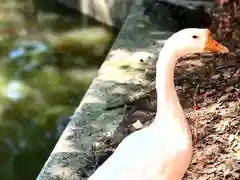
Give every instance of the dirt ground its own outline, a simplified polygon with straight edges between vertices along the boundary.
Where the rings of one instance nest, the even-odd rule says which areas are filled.
[[[240,1],[234,1],[222,6],[224,7],[217,6],[212,9],[213,23],[211,28],[212,32],[216,32],[216,38],[228,47],[231,53],[227,56],[223,57],[216,57],[202,58],[202,61],[207,64],[197,73],[198,81],[196,89],[192,99],[196,101],[195,108],[186,115],[191,125],[192,123],[192,131],[195,136],[196,145],[192,162],[186,174],[185,179],[196,179],[200,180],[215,179],[240,179],[240,103]]]

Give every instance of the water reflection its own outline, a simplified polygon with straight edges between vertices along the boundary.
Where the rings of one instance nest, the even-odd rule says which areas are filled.
[[[8,0],[0,0],[0,65],[1,69],[0,74],[0,157],[0,178],[6,180],[30,180],[35,179],[69,120],[69,117],[78,105],[101,64],[108,49],[115,35],[113,31],[79,15],[78,13],[71,11],[55,4],[55,1],[50,0],[47,5],[44,1]]]

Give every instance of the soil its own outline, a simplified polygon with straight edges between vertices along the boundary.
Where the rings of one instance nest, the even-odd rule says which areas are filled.
[[[196,143],[192,162],[186,174],[184,179],[196,179],[200,180],[215,179],[240,179],[240,138],[239,134],[240,128],[240,13],[240,1],[232,1],[221,6],[215,6],[211,12],[213,19],[213,23],[210,28],[212,32],[216,32],[215,37],[229,48],[231,53],[224,57],[216,57],[202,58],[202,61],[207,62],[204,66],[198,73],[197,78],[199,76],[197,90],[192,99],[197,101],[196,102],[195,110],[190,110],[186,115],[191,125],[192,123],[192,131],[195,136]],[[187,92],[189,96],[193,92]],[[181,97],[184,97],[185,91]],[[197,110],[196,106],[200,108]],[[190,88],[184,88],[187,90]]]
[[[178,64],[175,73],[175,82],[177,91],[187,119],[190,125],[192,131],[194,143],[194,152],[191,164],[186,173],[183,179],[188,180],[217,180],[222,179],[231,180],[240,179],[240,1],[231,1],[221,6],[217,5],[211,9],[212,23],[210,30],[212,31],[214,38],[229,48],[231,53],[227,55],[211,55],[213,54],[196,55],[182,59]],[[155,117],[156,105],[156,94],[155,90],[145,98],[125,107],[129,110],[125,120],[119,129],[123,134],[129,134],[150,124]],[[110,155],[112,150],[106,150],[103,155],[98,161],[98,166]],[[110,147],[114,149],[117,145],[113,143]]]

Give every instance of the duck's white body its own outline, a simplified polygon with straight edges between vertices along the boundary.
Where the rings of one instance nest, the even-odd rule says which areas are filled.
[[[157,114],[152,124],[148,127],[133,133],[124,139],[117,148],[115,152],[90,176],[88,180],[181,180],[190,163],[192,155],[192,138],[187,121],[184,116],[183,110],[179,102],[175,88],[173,79],[174,70],[177,59],[187,53],[200,52],[206,47],[206,41],[205,37],[199,40],[200,45],[191,39],[187,42],[185,42],[186,46],[177,47],[173,44],[174,40],[183,39],[195,33],[199,36],[205,36],[205,30],[201,29],[188,29],[177,33],[167,40],[167,41],[159,56],[157,67],[156,85],[157,91]],[[227,51],[221,44],[222,52]],[[191,46],[187,45],[192,42]]]
[[[163,136],[160,135],[164,132],[164,128],[160,129],[154,129],[154,130],[150,127],[140,130],[125,138],[114,153],[88,180],[174,180],[171,175],[175,174],[175,177],[182,177],[184,174],[190,162],[192,153],[191,146],[190,140],[187,137],[179,128],[175,135],[179,135],[177,139],[173,136],[171,134],[167,133]],[[180,169],[173,168],[174,166],[182,167]],[[179,180],[179,178],[175,179]],[[163,167],[165,168],[158,168]]]

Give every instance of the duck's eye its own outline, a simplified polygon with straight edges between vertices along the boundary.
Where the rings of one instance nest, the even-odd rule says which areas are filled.
[[[197,35],[193,35],[192,37],[193,39],[197,39],[199,37]]]

